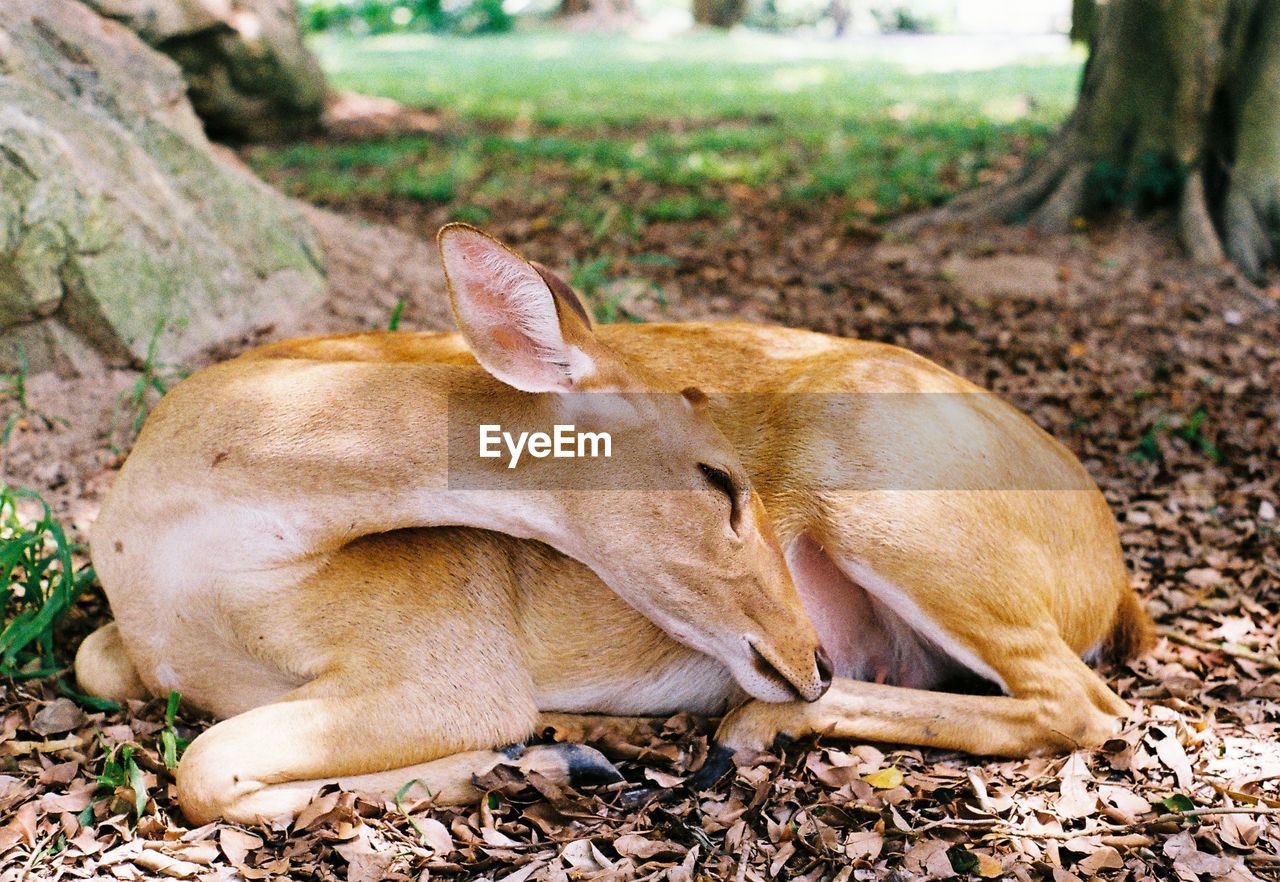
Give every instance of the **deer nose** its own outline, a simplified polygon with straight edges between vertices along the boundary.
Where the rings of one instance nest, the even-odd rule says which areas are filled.
[[[824,693],[828,690],[831,685],[834,673],[834,669],[832,661],[825,648],[820,645],[815,653],[815,661],[820,680],[821,688]]]

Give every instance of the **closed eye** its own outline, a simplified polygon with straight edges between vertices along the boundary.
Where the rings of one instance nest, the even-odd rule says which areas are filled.
[[[714,488],[725,495],[730,503],[730,525],[736,534],[738,528],[740,515],[739,496],[737,489],[730,474],[725,470],[705,464],[699,464],[699,469],[707,482]]]

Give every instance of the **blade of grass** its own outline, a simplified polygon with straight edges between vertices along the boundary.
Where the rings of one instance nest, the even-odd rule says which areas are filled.
[[[54,628],[95,577],[91,567],[76,568],[73,558],[76,547],[71,543],[46,502],[32,491],[0,485],[0,587],[0,599],[3,603],[3,628],[0,632],[0,676],[24,679],[55,673],[62,668],[56,656],[53,636]],[[19,500],[35,501],[40,513],[32,523],[19,514]]]
[[[399,299],[392,310],[388,325],[388,331],[398,331],[402,315],[407,302],[403,299]]]

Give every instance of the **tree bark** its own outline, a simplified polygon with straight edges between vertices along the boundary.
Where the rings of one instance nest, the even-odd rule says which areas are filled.
[[[1115,0],[1098,6],[1077,106],[1046,152],[1022,176],[993,190],[971,194],[936,212],[903,223],[904,231],[932,221],[988,221],[1024,216],[1042,232],[1063,232],[1081,216],[1111,211],[1131,211],[1169,203],[1177,208],[1179,235],[1191,256],[1207,262],[1229,257],[1254,278],[1274,255],[1276,233],[1280,231],[1280,3],[1270,0]]]
[[[697,24],[721,28],[729,28],[741,21],[745,14],[746,8],[746,0],[693,0],[693,14],[694,20]]]
[[[1096,25],[1098,9],[1098,0],[1072,0],[1072,11],[1071,26],[1069,36],[1071,41],[1088,44],[1092,40]]]

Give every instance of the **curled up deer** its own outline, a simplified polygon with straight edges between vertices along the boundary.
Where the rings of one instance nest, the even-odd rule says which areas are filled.
[[[1104,653],[1123,658],[1143,648],[1149,624],[1128,582],[1111,514],[1077,459],[1012,407],[936,365],[895,347],[747,323],[595,326],[567,284],[476,230],[451,224],[438,239],[460,333],[365,333],[276,343],[198,372],[169,393],[150,416],[92,531],[92,557],[116,618],[85,641],[75,662],[82,689],[115,700],[180,691],[185,700],[221,719],[190,745],[177,769],[179,803],[191,822],[288,820],[329,782],[389,798],[413,779],[442,803],[475,799],[474,776],[504,761],[573,782],[611,771],[569,742],[511,749],[544,728],[581,733],[597,715],[649,717],[683,710],[722,717],[715,740],[729,751],[760,751],[780,736],[815,734],[1018,756],[1095,744],[1109,736],[1126,707],[1083,659]],[[457,481],[451,430],[498,426],[526,452],[545,426],[571,424],[622,451],[602,480],[597,458],[558,461],[556,478],[510,488],[498,478],[551,467],[539,455],[474,459],[474,481]],[[985,679],[996,694],[943,693],[938,687],[962,677]]]

